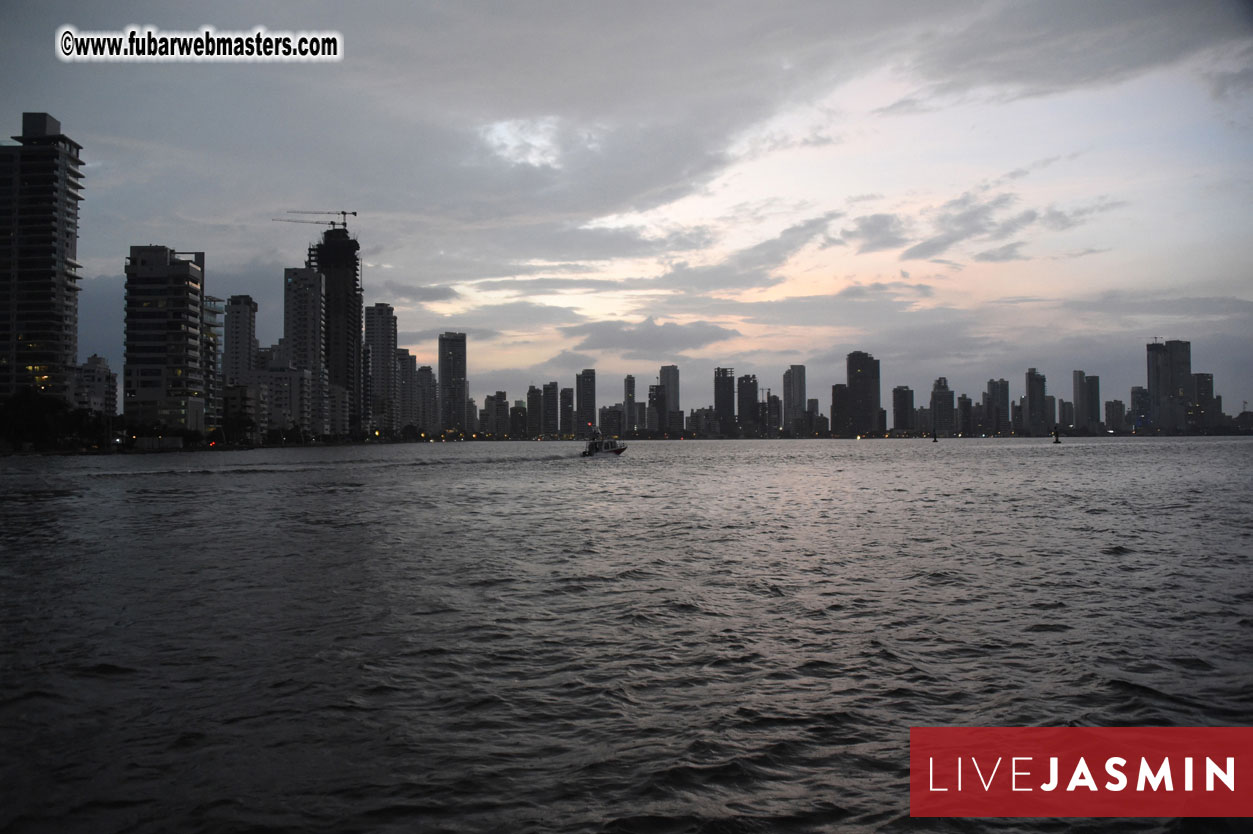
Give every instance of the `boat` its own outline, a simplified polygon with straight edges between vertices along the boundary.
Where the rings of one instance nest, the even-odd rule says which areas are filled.
[[[593,457],[599,455],[620,455],[627,449],[627,444],[615,439],[603,437],[599,430],[594,428],[585,449],[581,454],[584,457]]]

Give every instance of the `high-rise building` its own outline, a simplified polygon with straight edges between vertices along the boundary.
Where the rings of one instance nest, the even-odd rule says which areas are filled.
[[[1029,368],[1025,376],[1024,430],[1026,434],[1038,436],[1046,434],[1050,429],[1046,400],[1046,380],[1044,375],[1037,372],[1036,368]]]
[[[956,422],[956,430],[959,435],[969,437],[975,435],[974,409],[972,400],[963,393],[957,397]]]
[[[530,385],[527,391],[525,436],[532,439],[537,438],[541,435],[543,396],[542,390],[534,385]]]
[[[778,395],[774,395],[768,388],[765,399],[765,404],[763,423],[766,427],[768,437],[778,438],[783,419],[783,411],[782,402]]]
[[[565,437],[572,437],[575,433],[574,423],[575,415],[575,407],[574,388],[562,388],[559,393],[560,405],[560,434]]]
[[[504,439],[510,434],[509,411],[509,403],[506,392],[498,391],[485,397],[484,407],[481,413],[480,426],[480,431],[497,439]]]
[[[417,371],[416,378],[416,426],[420,433],[431,435],[438,433],[440,427],[438,404],[438,386],[434,370],[429,366],[420,366]]]
[[[75,407],[107,417],[114,417],[117,412],[117,374],[112,372],[106,360],[94,353],[83,365],[78,367],[75,380],[73,403]]]
[[[954,392],[949,388],[946,377],[940,377],[935,380],[930,398],[931,429],[934,436],[951,436],[956,434],[956,428],[954,398]]]
[[[396,366],[395,361],[397,346],[397,321],[392,305],[380,302],[365,309],[365,343],[369,347],[371,391],[370,413],[373,417],[375,430],[385,435],[395,435],[401,427],[398,423]]]
[[[223,372],[225,384],[230,385],[243,384],[250,380],[252,373],[257,367],[258,344],[256,337],[256,315],[259,308],[250,295],[236,295],[230,297],[225,309],[225,340],[223,352]]]
[[[896,432],[910,432],[915,430],[915,417],[914,392],[907,386],[896,386],[893,390],[893,427]]]
[[[1077,412],[1076,420],[1081,419],[1085,420],[1088,431],[1092,433],[1098,433],[1101,429],[1102,416],[1101,411],[1100,380],[1099,376],[1093,375],[1085,375],[1085,392],[1084,407],[1087,413],[1081,416]]]
[[[782,417],[783,429],[795,436],[805,435],[806,391],[806,369],[804,365],[792,365],[783,374]]]
[[[1105,420],[1106,428],[1110,431],[1121,431],[1125,429],[1126,415],[1126,411],[1125,404],[1120,400],[1113,400],[1105,403]]]
[[[735,387],[734,368],[716,367],[714,373],[714,410],[721,434],[728,437],[733,437],[737,434],[735,418]]]
[[[1087,389],[1086,376],[1084,370],[1073,370],[1072,374],[1073,400],[1073,424],[1068,424],[1065,415],[1062,415],[1060,421],[1063,426],[1071,425],[1077,431],[1086,429],[1086,422],[1087,408],[1086,403]]]
[[[124,416],[128,426],[205,432],[207,399],[204,343],[204,252],[180,253],[163,246],[132,246],[125,267],[125,311]]]
[[[624,432],[633,432],[639,430],[637,419],[635,382],[634,375],[625,375],[624,380],[624,392],[623,407],[624,417],[623,428]]]
[[[78,204],[82,198],[80,146],[62,133],[59,122],[46,113],[23,113],[22,134],[14,137],[18,146],[0,146],[0,399],[28,387],[69,401],[73,395],[77,358],[79,266],[77,262]]]
[[[756,376],[752,374],[747,374],[739,377],[737,381],[737,395],[738,423],[741,434],[746,437],[753,437],[758,435],[760,431],[758,423],[758,384]]]
[[[543,384],[542,397],[543,406],[542,410],[541,429],[543,436],[550,438],[557,438],[561,433],[559,398],[559,384],[555,381]]]
[[[223,397],[221,361],[222,353],[224,304],[223,300],[206,294],[203,301],[201,335],[202,362],[205,383],[205,430],[210,431],[221,428],[223,415],[222,410]]]
[[[865,436],[877,433],[879,426],[879,412],[881,407],[880,382],[880,362],[869,354],[861,351],[848,353],[846,360],[847,383],[850,399],[851,430],[854,435]]]
[[[529,411],[524,400],[517,400],[509,410],[510,428],[510,436],[515,439],[534,437],[528,424]]]
[[[331,405],[332,392],[327,364],[327,318],[325,277],[315,269],[305,267],[284,269],[283,339],[287,362],[293,369],[309,371],[309,393],[310,431],[315,435],[347,436],[350,431],[349,415],[341,409],[337,412]],[[340,384],[337,389],[339,401],[346,403],[348,389]]]
[[[467,342],[465,333],[445,332],[438,338],[438,371],[440,426],[442,430],[455,432],[467,430],[466,411],[468,398],[467,361]]]
[[[1073,420],[1071,424],[1076,431],[1095,433],[1100,430],[1101,416],[1101,404],[1099,386],[1099,377],[1087,375],[1080,369],[1072,372],[1073,382]],[[1063,418],[1062,424],[1067,426],[1067,421]]]
[[[576,438],[584,438],[590,436],[597,421],[595,369],[585,369],[576,375],[576,426],[574,434]],[[677,367],[675,373],[675,384],[677,387]]]
[[[1131,412],[1129,418],[1131,428],[1138,432],[1145,430],[1151,426],[1151,403],[1148,388],[1139,386],[1132,386],[1130,393]]]
[[[349,433],[360,435],[363,431],[362,418],[367,408],[364,398],[363,382],[366,372],[362,361],[363,343],[362,339],[363,305],[358,241],[350,236],[346,228],[332,227],[323,233],[321,241],[308,249],[307,267],[322,274],[325,280],[326,364],[329,385],[341,391],[330,391],[331,400],[342,398],[347,401]]]
[[[830,418],[831,433],[837,437],[850,437],[854,436],[852,424],[851,397],[848,384],[836,384],[832,385],[832,396]]]
[[[667,416],[666,393],[665,387],[659,384],[648,385],[648,398],[646,427],[649,432],[665,432],[667,427]]]
[[[988,379],[987,388],[983,396],[984,414],[985,422],[988,432],[997,435],[1008,435],[1011,430],[1011,418],[1008,381],[1004,379]]]
[[[398,347],[395,353],[396,393],[396,422],[398,430],[403,432],[407,428],[417,429],[417,359],[406,349]]]
[[[1170,340],[1164,343],[1158,342],[1149,343],[1146,347],[1148,370],[1148,391],[1150,403],[1149,420],[1152,427],[1160,432],[1178,432],[1184,430],[1186,423],[1186,409],[1191,380],[1190,341]]]
[[[678,365],[668,365],[660,367],[659,378],[660,384],[666,389],[666,399],[668,411],[681,411],[680,396],[680,375]]]

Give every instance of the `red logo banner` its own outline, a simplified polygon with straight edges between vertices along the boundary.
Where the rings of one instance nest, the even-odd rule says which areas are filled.
[[[916,727],[910,730],[910,816],[918,817],[1253,817],[1253,727],[1130,727],[1108,728],[1056,727]]]

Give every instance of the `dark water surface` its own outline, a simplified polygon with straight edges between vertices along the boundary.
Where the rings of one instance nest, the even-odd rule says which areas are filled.
[[[620,460],[580,460],[575,444],[519,443],[258,450],[251,452],[0,459],[0,832],[422,831],[685,832],[876,830],[1106,830],[1109,821],[916,821],[908,819],[908,727],[916,725],[1253,725],[1253,440],[1098,439],[1053,445],[1044,440],[635,443]],[[1119,828],[1191,830],[1187,823],[1143,819]]]

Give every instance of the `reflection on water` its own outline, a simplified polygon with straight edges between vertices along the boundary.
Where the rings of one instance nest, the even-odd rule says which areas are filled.
[[[580,459],[578,444],[536,443],[366,447],[86,458],[9,458],[0,474],[0,718],[7,755],[0,760],[0,831],[332,830],[717,831],[953,829],[946,821],[908,820],[908,727],[918,725],[1220,725],[1252,723],[1253,580],[1250,574],[1253,443],[1245,440],[1038,441],[634,443],[622,459]],[[1048,822],[966,821],[959,829],[1054,830]],[[1159,831],[1164,823],[1145,819],[1124,827]]]

